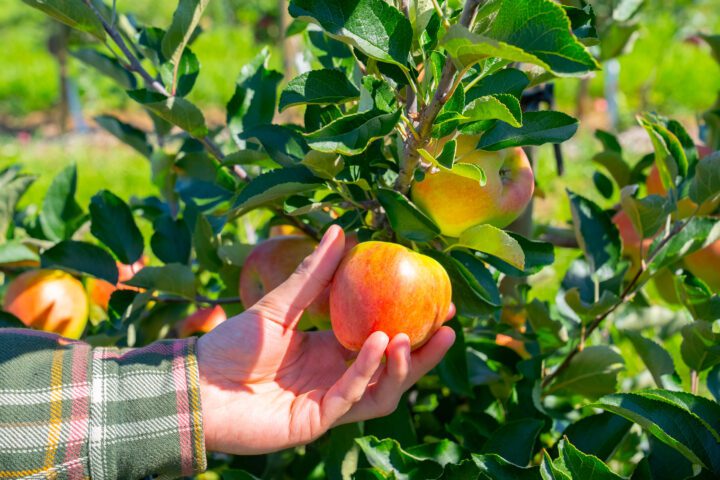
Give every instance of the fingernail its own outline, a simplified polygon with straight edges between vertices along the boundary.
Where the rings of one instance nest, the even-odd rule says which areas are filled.
[[[324,246],[335,238],[337,234],[337,228],[341,228],[336,225],[331,225],[325,233],[319,245],[319,247],[323,247]]]

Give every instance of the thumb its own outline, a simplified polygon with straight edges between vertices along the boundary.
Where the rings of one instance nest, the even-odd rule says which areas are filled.
[[[251,310],[259,310],[265,313],[272,312],[282,318],[271,318],[288,327],[294,327],[305,309],[328,287],[344,253],[344,232],[339,226],[333,225],[326,232],[314,253],[305,258],[295,271],[288,279],[253,306]]]

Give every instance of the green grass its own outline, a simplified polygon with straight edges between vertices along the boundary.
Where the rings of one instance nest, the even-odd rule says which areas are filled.
[[[144,196],[157,193],[150,179],[150,164],[145,158],[106,135],[92,136],[66,136],[57,140],[33,139],[26,144],[9,137],[0,137],[0,169],[13,165],[22,165],[23,171],[38,176],[22,200],[22,205],[40,205],[47,189],[57,173],[72,163],[76,163],[78,170],[77,200],[86,209],[91,197],[101,189],[107,189],[127,200],[133,196]]]

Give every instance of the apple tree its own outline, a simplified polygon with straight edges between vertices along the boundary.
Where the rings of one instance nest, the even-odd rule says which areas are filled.
[[[17,202],[34,179],[15,166],[0,173],[0,263],[6,284],[28,269],[62,270],[82,280],[90,293],[93,282],[105,281],[112,293],[106,303],[93,301],[83,339],[95,345],[139,346],[179,333],[178,321],[194,310],[221,307],[228,316],[243,311],[238,284],[247,254],[277,226],[316,241],[330,225],[336,224],[359,239],[399,243],[438,260],[450,276],[457,315],[449,322],[458,339],[441,364],[412,389],[389,417],[336,428],[312,445],[260,457],[210,456],[210,470],[203,478],[400,478],[647,479],[720,477],[720,297],[720,223],[716,217],[720,195],[719,127],[717,107],[704,115],[709,150],[701,153],[680,122],[649,113],[638,117],[655,150],[634,162],[612,133],[597,131],[596,173],[585,191],[567,191],[563,198],[572,213],[564,229],[543,225],[521,230],[508,225],[526,206],[521,203],[504,222],[480,222],[451,235],[435,209],[445,209],[449,218],[465,204],[445,202],[441,190],[421,208],[412,188],[434,175],[447,175],[482,191],[500,183],[518,188],[512,169],[497,162],[471,162],[457,150],[472,137],[472,151],[497,159],[512,149],[562,144],[577,132],[578,120],[560,111],[527,108],[527,94],[562,77],[580,77],[599,69],[597,45],[615,45],[598,37],[595,12],[585,0],[559,3],[548,0],[290,0],[287,37],[298,40],[308,70],[291,75],[269,69],[269,48],[242,68],[221,124],[212,124],[189,98],[202,68],[192,48],[207,0],[181,0],[165,29],[146,25],[100,0],[23,0],[79,32],[86,41],[76,58],[116,81],[119,90],[143,109],[153,127],[146,130],[108,114],[94,121],[148,161],[156,194],[124,199],[105,189],[84,206],[74,198],[82,173],[70,165],[53,180],[41,205],[20,209]],[[573,256],[552,303],[538,300],[528,279],[555,267],[555,251],[569,248]],[[21,319],[2,311],[1,326],[22,326]],[[666,292],[663,303],[671,315],[658,315],[656,292]],[[639,2],[624,1],[617,8],[636,10]],[[491,200],[502,201],[502,187]]]

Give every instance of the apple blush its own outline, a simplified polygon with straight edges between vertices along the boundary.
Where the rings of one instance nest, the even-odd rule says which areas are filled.
[[[451,283],[445,270],[438,262],[431,258],[394,243],[372,241],[359,244],[346,254],[336,272],[330,288],[330,314],[333,331],[338,341],[349,350],[359,351],[367,338],[375,331],[383,331],[391,338],[400,333],[408,334],[412,350],[420,347],[440,328],[446,319],[451,305]]]

